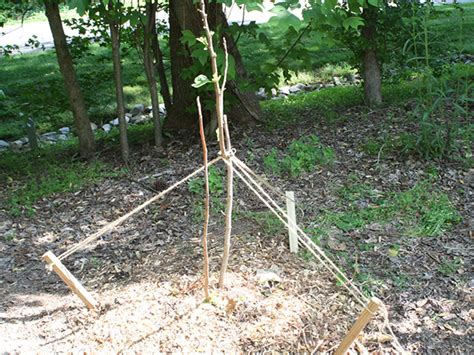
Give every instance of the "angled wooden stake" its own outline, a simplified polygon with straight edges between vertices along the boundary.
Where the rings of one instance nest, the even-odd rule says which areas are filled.
[[[286,198],[287,210],[289,230],[289,240],[290,252],[294,253],[298,253],[298,235],[296,229],[296,217],[295,200],[293,191],[286,191]]]
[[[47,251],[42,257],[45,262],[50,266],[67,285],[82,301],[86,305],[89,310],[96,310],[97,304],[98,304],[91,295],[81,284],[69,271],[51,251]]]
[[[365,327],[376,313],[378,309],[382,304],[382,301],[375,297],[372,297],[367,306],[363,310],[358,318],[341,343],[334,353],[336,355],[344,355]]]

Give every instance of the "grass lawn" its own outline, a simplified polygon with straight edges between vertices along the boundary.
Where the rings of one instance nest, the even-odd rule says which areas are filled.
[[[28,117],[33,117],[37,122],[39,132],[45,132],[72,125],[72,115],[69,108],[54,52],[49,51],[0,59],[0,88],[6,96],[0,103],[0,139],[9,140],[25,136],[24,125]],[[76,60],[76,69],[89,111],[91,120],[98,124],[114,119],[115,101],[112,73],[111,53],[108,49],[93,47],[91,52]],[[451,51],[463,48],[465,53],[474,53],[474,4],[465,4],[463,18],[450,6],[442,7],[444,14],[432,20],[433,36],[438,42],[446,44]],[[345,73],[352,69],[346,64],[339,65],[349,60],[351,55],[349,49],[335,47],[329,48],[319,46],[313,38],[306,37],[303,44],[314,54],[309,57],[313,70],[300,72],[290,82],[309,82],[330,77],[335,73]],[[137,52],[132,50],[123,58],[124,87],[127,104],[131,106],[137,103],[149,103],[143,66]],[[239,47],[250,72],[257,71],[262,63],[278,61],[273,54],[268,52],[262,44],[246,36],[242,36],[239,42]],[[271,24],[262,25],[262,30],[270,39],[277,41],[281,34],[280,29]],[[308,58],[293,59],[292,66],[297,70],[307,66],[306,62]],[[357,101],[358,93],[350,101]],[[460,29],[462,19],[462,32],[453,29]],[[259,61],[253,60],[257,54]]]
[[[6,96],[4,100],[0,102],[0,139],[10,139],[24,136],[24,125],[27,117],[33,117],[37,122],[39,132],[45,132],[72,125],[72,115],[68,108],[68,102],[54,51],[14,56],[9,58],[0,58],[0,85]],[[107,49],[99,48],[94,48],[91,55],[87,55],[76,61],[76,69],[92,121],[99,124],[106,120],[113,119],[115,94],[113,85],[111,55]],[[131,104],[141,102],[147,103],[149,100],[147,95],[146,80],[140,61],[134,53],[124,59],[124,89],[126,101]]]

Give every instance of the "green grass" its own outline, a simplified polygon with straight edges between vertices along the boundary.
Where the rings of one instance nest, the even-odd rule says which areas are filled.
[[[460,257],[456,257],[452,259],[444,258],[438,266],[437,271],[441,273],[441,274],[445,276],[449,276],[455,273],[461,268],[463,264],[463,260]]]
[[[381,225],[396,221],[401,232],[409,236],[437,236],[461,221],[461,217],[446,194],[432,187],[432,180],[425,180],[419,182],[408,190],[399,192],[382,192],[369,185],[357,183],[340,188],[337,192],[340,207],[343,211],[337,212],[327,211],[321,217],[318,223],[320,234],[329,228],[336,227],[344,232],[361,229],[373,223]]]
[[[283,224],[272,212],[268,211],[251,212],[243,211],[237,212],[241,217],[249,219],[256,222],[262,229],[263,233],[264,233],[268,236],[272,236],[280,234],[285,228]]]
[[[6,186],[6,193],[1,204],[11,215],[16,216],[23,214],[32,217],[35,213],[34,206],[38,201],[51,195],[77,191],[83,187],[97,182],[105,178],[123,175],[124,170],[117,170],[103,160],[98,158],[90,162],[84,162],[76,159],[77,154],[76,141],[46,147],[36,152],[27,152],[19,154],[8,152],[0,155],[0,182]]]
[[[300,120],[304,117],[309,117],[309,112],[314,117],[321,120],[330,119],[335,115],[335,111],[342,110],[346,108],[364,104],[362,87],[353,86],[327,87],[324,90],[290,96],[285,99],[262,101],[262,109],[266,118],[267,124],[270,129],[280,126],[293,123]],[[384,85],[382,88],[382,93],[384,100],[384,105],[388,106],[403,103],[412,99],[418,95],[423,86],[422,80],[413,80]],[[451,81],[465,80],[470,81],[474,78],[474,66],[461,64],[452,65],[451,76]]]
[[[463,11],[461,12],[452,5],[446,5],[435,7],[440,11],[441,15],[437,18],[430,21],[431,29],[434,33],[434,39],[438,42],[443,44],[451,51],[474,54],[474,41],[472,40],[474,37],[474,3],[461,4]],[[456,32],[452,30],[456,28]]]
[[[25,15],[23,19],[21,17],[10,19],[8,19],[5,25],[7,27],[12,26],[16,26],[28,23],[42,22],[46,22],[47,18],[44,12],[43,7],[40,2],[39,9],[35,10],[28,11]],[[77,18],[80,17],[74,9],[70,9],[65,5],[60,5],[61,18],[64,20],[67,19]],[[1,27],[0,30],[1,33]]]
[[[280,175],[286,173],[295,178],[305,172],[313,171],[316,166],[329,165],[333,163],[335,158],[335,154],[332,148],[326,146],[321,143],[318,137],[312,135],[302,137],[293,141],[288,147],[286,154],[285,154],[283,158],[276,148],[273,148],[270,152],[264,159],[264,164],[265,168],[275,174]]]
[[[12,139],[24,136],[24,125],[28,117],[35,118],[39,133],[56,130],[63,126],[72,126],[72,116],[54,52],[44,52],[0,58],[0,88],[6,96],[0,103],[0,139]],[[100,124],[107,122],[115,117],[115,95],[113,83],[111,56],[110,51],[102,48],[93,47],[90,54],[76,60],[76,70],[89,112],[91,121]],[[139,102],[147,105],[150,101],[145,78],[141,64],[136,52],[132,51],[123,59],[124,69],[124,90],[126,102],[130,107]]]

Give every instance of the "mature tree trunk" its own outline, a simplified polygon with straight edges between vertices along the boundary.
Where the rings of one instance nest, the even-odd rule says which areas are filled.
[[[237,100],[239,104],[232,107],[228,115],[228,116],[237,120],[240,122],[252,124],[260,120],[261,114],[261,109],[260,104],[255,92],[251,91],[242,92],[237,85],[235,81],[231,80],[228,85],[228,90]],[[231,35],[226,32],[228,28],[228,23],[222,8],[222,4],[219,4],[212,2],[209,6],[211,14],[210,19],[214,28],[222,27],[224,32],[223,37],[226,41],[228,49],[228,53],[234,58],[236,73],[238,78],[245,81],[249,80],[249,76],[244,64],[236,43]]]
[[[161,127],[159,106],[158,97],[158,93],[156,85],[155,75],[152,57],[151,42],[153,34],[152,30],[155,23],[155,16],[157,8],[157,3],[150,1],[146,3],[146,22],[144,28],[144,34],[143,57],[145,70],[150,93],[152,106],[152,111],[154,126],[154,130],[155,146],[160,147],[163,142],[162,127]]]
[[[170,0],[170,35],[171,67],[173,94],[172,109],[168,116],[166,123],[167,127],[174,129],[191,129],[197,126],[196,115],[192,109],[195,104],[195,92],[191,89],[192,79],[186,80],[181,77],[183,70],[192,66],[193,62],[188,49],[180,42],[183,30],[189,30],[199,37],[202,32],[202,22],[196,6],[192,0]],[[237,97],[238,104],[228,113],[229,121],[247,123],[256,121],[260,114],[260,107],[254,93],[248,92],[244,93],[239,90],[235,81],[229,81],[226,92]],[[229,54],[233,56],[236,64],[236,72],[239,78],[244,80],[248,78],[238,49],[230,35],[225,34]],[[209,20],[211,28],[215,30],[220,24],[225,29],[228,25],[222,10],[222,5],[213,3],[208,6],[209,12]]]
[[[155,60],[155,64],[156,70],[158,74],[160,83],[160,90],[165,106],[167,113],[171,110],[172,101],[171,100],[171,95],[169,89],[169,87],[163,60],[163,55],[160,47],[157,30],[155,24],[152,31],[152,42],[151,44]]]
[[[111,20],[109,25],[110,29],[112,46],[112,54],[114,73],[114,79],[116,95],[117,109],[117,113],[119,121],[120,140],[121,152],[123,160],[127,163],[129,156],[129,149],[127,135],[127,124],[125,116],[125,107],[123,87],[122,72],[120,48],[120,24],[115,20]],[[111,0],[109,3],[109,9],[111,13],[113,10],[113,4]]]
[[[362,55],[362,73],[364,81],[364,96],[366,104],[371,107],[379,105],[382,103],[381,82],[382,81],[380,64],[377,57],[376,31],[377,13],[377,9],[369,5],[369,8],[365,9],[362,15],[365,21],[365,25],[362,29],[362,36],[365,41],[364,48]]]
[[[186,80],[182,78],[182,70],[188,68],[194,64],[188,50],[180,41],[183,30],[190,30],[198,37],[202,28],[202,23],[200,17],[197,12],[192,0],[169,0],[169,22],[170,28],[169,33],[170,37],[169,41],[171,65],[172,92],[172,105],[171,110],[167,113],[166,127],[173,129],[185,129],[194,128],[197,122],[196,115],[192,109],[195,105],[195,93],[191,86],[193,80]]]
[[[92,157],[94,150],[94,137],[83,97],[75,72],[71,55],[69,51],[65,34],[63,28],[58,5],[57,0],[45,0],[45,11],[53,37],[57,58],[61,73],[63,77],[65,86],[69,99],[74,120],[74,124],[79,138],[79,149],[81,157],[86,158]]]

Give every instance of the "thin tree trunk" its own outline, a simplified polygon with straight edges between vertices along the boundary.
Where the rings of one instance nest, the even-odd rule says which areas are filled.
[[[380,64],[377,57],[376,31],[377,9],[372,7],[369,4],[369,8],[365,9],[362,15],[365,21],[365,25],[362,29],[362,36],[365,41],[365,47],[362,54],[362,73],[364,81],[364,96],[366,104],[370,107],[379,106],[382,102],[382,98],[381,87],[382,81]]]
[[[228,154],[232,151],[229,133],[227,119],[224,113],[224,94],[226,87],[228,64],[228,57],[226,44],[224,40],[225,63],[226,63],[222,79],[222,86],[219,79],[213,79],[216,107],[215,107],[218,125],[219,135],[219,142],[220,152],[223,158],[227,160],[227,182],[226,180],[227,192],[225,218],[224,249],[221,266],[219,282],[219,287],[223,288],[230,255],[230,248],[232,225],[233,197],[233,162]],[[212,35],[208,22],[204,0],[200,0],[200,12],[207,40],[207,48],[210,58],[213,78],[220,78],[217,63],[217,56],[214,48]]]
[[[155,21],[155,17],[157,6],[157,2],[146,2],[146,23],[144,27],[144,34],[143,57],[145,70],[150,93],[152,106],[152,111],[154,126],[154,130],[155,146],[160,147],[163,142],[163,138],[161,124],[159,114],[159,108],[158,95],[152,58],[151,47],[152,28],[153,28]]]
[[[209,290],[209,262],[207,241],[209,218],[209,202],[210,198],[209,187],[208,161],[207,152],[207,146],[204,132],[204,128],[202,110],[200,101],[198,96],[197,98],[197,104],[199,121],[200,135],[203,148],[204,171],[205,185],[205,209],[204,213],[203,234],[202,238],[203,246],[203,251],[204,263],[203,267],[204,279],[204,292],[206,301],[210,299]]]
[[[129,157],[129,149],[127,135],[127,124],[125,116],[125,106],[123,88],[122,72],[120,48],[120,31],[118,22],[112,19],[109,25],[110,29],[112,46],[112,54],[114,74],[114,79],[116,95],[117,109],[117,113],[119,121],[120,140],[121,152],[124,162],[127,162]],[[113,4],[111,0],[109,3],[109,11],[113,12]]]
[[[159,43],[158,34],[156,28],[156,24],[154,24],[152,32],[152,42],[151,44],[153,52],[155,58],[155,62],[156,70],[158,74],[160,83],[160,90],[165,106],[167,113],[171,110],[172,101],[171,100],[171,95],[169,89],[168,81],[166,76],[166,72],[164,67],[163,56]]]
[[[45,11],[53,37],[57,59],[64,82],[73,115],[75,126],[79,140],[79,150],[82,158],[91,158],[95,151],[94,137],[83,97],[75,72],[72,58],[69,50],[60,15],[58,3],[54,0],[45,0]]]

